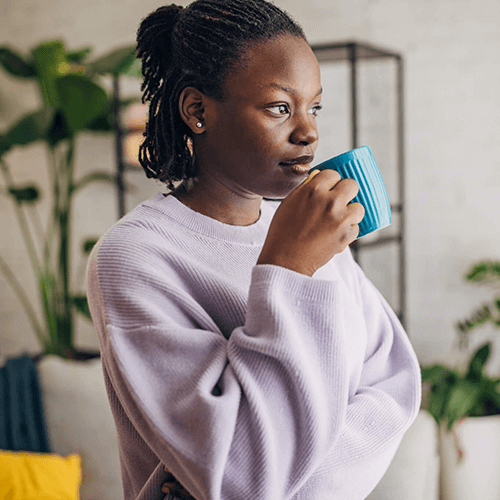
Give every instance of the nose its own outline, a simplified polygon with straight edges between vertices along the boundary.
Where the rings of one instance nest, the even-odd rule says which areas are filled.
[[[296,118],[295,126],[290,136],[290,141],[294,144],[307,146],[315,143],[319,140],[319,135],[317,129],[316,118],[312,115],[306,112],[305,116],[301,116]]]

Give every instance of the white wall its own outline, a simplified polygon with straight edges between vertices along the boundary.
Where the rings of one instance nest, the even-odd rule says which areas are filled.
[[[497,56],[500,51],[500,1],[489,0],[277,0],[277,4],[287,10],[303,25],[311,43],[356,40],[372,43],[403,54],[406,62],[406,141],[408,221],[408,298],[410,336],[422,363],[452,359],[455,336],[452,323],[468,314],[482,300],[492,293],[466,284],[462,278],[469,265],[481,258],[499,259],[500,233],[497,228],[500,185],[500,63]],[[0,45],[6,43],[25,51],[42,40],[63,37],[71,49],[92,44],[97,55],[122,44],[133,43],[139,20],[161,4],[156,1],[44,0],[8,0],[0,3]],[[37,344],[15,295],[0,276],[0,352],[9,355],[25,350],[37,352]],[[115,193],[105,185],[88,189],[77,199],[75,247],[88,234],[101,234],[116,218]],[[11,263],[20,280],[29,286],[31,301],[36,302],[36,290],[8,200],[0,196],[1,255]],[[31,84],[22,84],[0,72],[0,130],[17,117],[36,106],[37,95]],[[86,136],[78,144],[78,170],[81,175],[98,165],[112,169],[112,144],[110,138]],[[18,180],[32,178],[34,170],[45,185],[43,148],[36,146],[8,155]],[[91,326],[79,322],[78,343],[82,346],[98,346]],[[131,200],[131,206],[158,189],[143,178],[141,188]]]

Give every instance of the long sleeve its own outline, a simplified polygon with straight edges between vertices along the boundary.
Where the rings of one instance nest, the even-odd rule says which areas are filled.
[[[103,365],[124,414],[144,444],[198,500],[239,500],[243,498],[314,500],[326,498],[362,500],[373,489],[390,462],[402,436],[417,414],[420,395],[418,366],[409,342],[389,307],[361,272],[344,256],[338,262],[352,267],[348,280],[339,272],[330,279],[313,279],[276,266],[249,266],[231,272],[232,256],[243,252],[229,250],[227,241],[220,245],[218,254],[200,246],[220,259],[216,273],[207,258],[182,241],[166,245],[162,234],[152,237],[147,225],[130,224],[120,232],[115,230],[94,250],[89,265],[88,279],[89,303],[101,344]],[[258,255],[259,245],[247,246],[249,263]],[[135,457],[122,457],[122,463],[138,463],[140,450]],[[125,468],[131,485],[135,474],[130,465]]]
[[[420,368],[411,344],[398,319],[386,301],[353,260],[351,255],[346,253],[342,257],[345,261],[345,269],[352,263],[353,269],[351,279],[359,284],[359,302],[362,306],[364,327],[358,326],[357,331],[367,328],[366,343],[363,362],[356,387],[351,389],[341,433],[326,466],[318,475],[322,480],[308,483],[313,487],[318,498],[325,498],[362,499],[368,495],[385,473],[406,431],[416,417],[420,406],[421,394]],[[309,491],[306,487],[296,499],[308,498]]]

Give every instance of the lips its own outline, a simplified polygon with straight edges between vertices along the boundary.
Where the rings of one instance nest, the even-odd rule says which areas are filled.
[[[288,166],[299,165],[303,165],[312,163],[314,156],[312,155],[304,155],[302,156],[280,162],[280,165]]]
[[[309,172],[310,168],[309,164],[313,161],[314,157],[313,155],[305,155],[281,162],[280,161],[280,165],[286,168],[288,171],[300,176],[305,175]]]

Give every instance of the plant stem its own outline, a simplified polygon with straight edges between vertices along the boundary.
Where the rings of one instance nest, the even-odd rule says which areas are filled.
[[[60,162],[65,167],[60,171],[63,182],[61,193],[62,202],[60,206],[59,219],[60,242],[59,255],[59,275],[62,280],[62,288],[63,310],[60,319],[62,321],[60,334],[66,346],[72,346],[73,340],[73,325],[72,304],[69,286],[70,280],[70,236],[71,198],[73,175],[73,165],[75,144],[74,140],[69,140],[67,152],[64,161]]]
[[[20,202],[15,199],[14,204],[16,214],[23,237],[24,237],[26,246],[36,275],[40,275],[40,264],[36,255],[34,243],[29,231],[28,223]],[[0,158],[0,166],[8,189],[14,188],[14,183],[8,167],[4,160]]]
[[[54,198],[53,207],[53,211],[49,215],[45,240],[44,253],[44,264],[47,269],[50,264],[50,258],[52,251],[52,246],[56,216],[56,206],[57,202],[55,197],[56,193],[55,185],[57,176],[57,162],[55,150],[51,147],[47,150],[49,151],[48,165],[49,177],[53,187],[53,194]]]
[[[0,269],[13,289],[24,308],[27,315],[38,338],[42,345],[45,345],[47,340],[34,311],[31,306],[29,298],[26,295],[21,285],[14,274],[4,260],[0,257]]]
[[[30,216],[31,221],[34,228],[34,232],[37,236],[40,245],[42,250],[42,256],[46,243],[46,236],[44,235],[43,226],[39,212],[36,206],[32,206],[28,208],[28,213]]]

